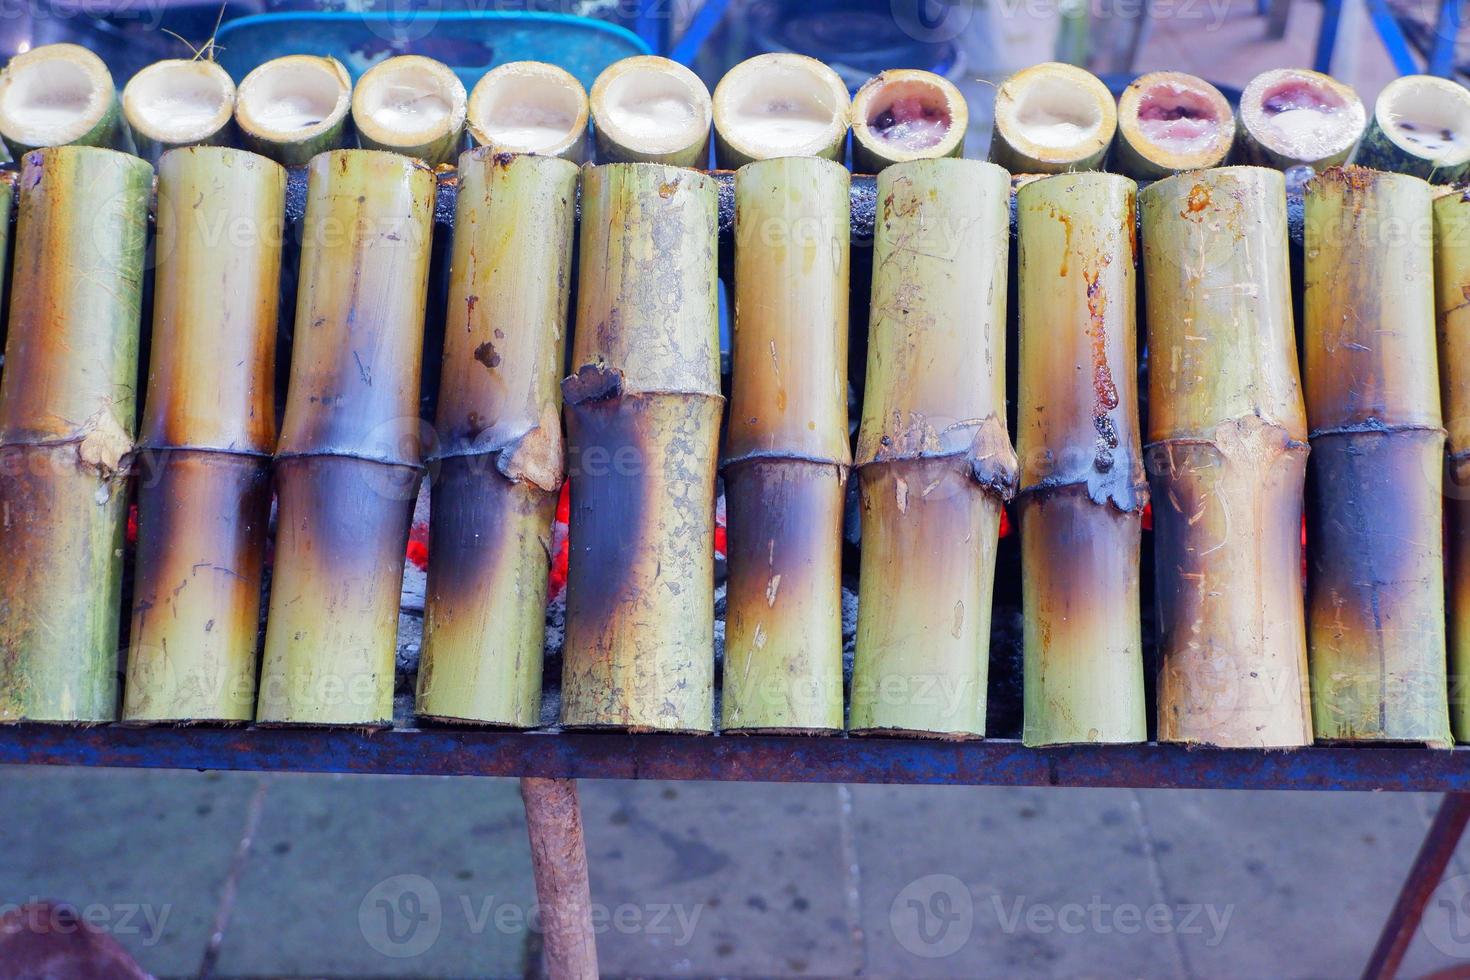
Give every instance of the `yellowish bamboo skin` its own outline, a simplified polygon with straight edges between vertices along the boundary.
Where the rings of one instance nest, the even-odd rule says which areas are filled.
[[[902,163],[886,168],[878,178],[866,392],[856,455],[862,502],[861,581],[850,724],[853,731],[981,737],[984,729],[991,593],[1002,503],[1016,488],[1016,460],[1005,426],[1004,334],[1008,238],[1009,176],[992,163],[946,159]]]
[[[391,724],[397,629],[403,563],[419,476],[416,468],[345,457],[317,455],[276,460],[277,529],[268,618],[256,720],[266,724],[301,724],[379,727]]]
[[[259,633],[262,577],[271,499],[269,457],[193,450],[158,450],[148,455],[138,482],[138,552],[122,720],[132,723],[203,721],[247,722],[254,718],[257,638]]]
[[[169,151],[159,162],[152,343],[148,387],[138,443],[145,448],[193,449],[270,455],[276,447],[276,426],[273,391],[285,200],[285,170],[274,162],[245,150],[198,146]]]
[[[1027,184],[1017,196],[1020,324],[1018,431],[1025,655],[1023,741],[1029,745],[1147,740],[1138,567],[1142,511],[1147,501],[1136,386],[1135,183],[1124,177],[1096,173],[1057,176]]]
[[[570,506],[567,629],[563,668],[562,723],[569,726],[709,732],[713,723],[713,533],[718,431],[721,409],[716,291],[717,194],[714,179],[697,172],[653,164],[616,164],[584,169],[577,323],[572,358],[578,372],[563,383],[569,443]]]
[[[1458,741],[1470,741],[1470,643],[1470,192],[1462,190],[1438,194],[1433,203],[1437,332],[1443,423],[1448,433],[1445,493],[1448,512],[1448,565],[1450,708],[1453,733]]]
[[[732,349],[732,398],[725,455],[729,577],[727,600],[722,722],[725,729],[814,732],[840,730],[843,723],[841,604],[841,524],[847,472],[851,461],[847,430],[847,353],[850,217],[849,172],[826,159],[785,158],[746,165],[736,174],[735,322]]]
[[[417,703],[418,714],[442,720],[531,727],[539,725],[548,567],[556,499],[565,471],[560,411],[578,167],[562,159],[504,154],[482,148],[462,154],[438,422],[439,472],[433,488],[429,575]]]
[[[366,150],[341,150],[317,156],[310,165],[291,376],[276,464],[278,528],[257,718],[261,723],[372,726],[390,724],[398,611],[403,561],[421,459],[418,395],[435,180],[426,165],[395,154]]]
[[[1443,580],[1441,464],[1444,446],[1436,349],[1431,187],[1420,178],[1353,167],[1328,169],[1308,183],[1306,198],[1304,330],[1306,401],[1313,448],[1307,536],[1312,545],[1308,595],[1309,638],[1315,731],[1323,739],[1451,744]]]
[[[116,719],[118,690],[117,670],[119,614],[126,505],[125,479],[117,473],[101,477],[95,467],[79,460],[75,443],[0,447],[0,541],[12,559],[0,567],[0,723],[30,721],[98,724]]]
[[[5,370],[0,380],[0,445],[37,444],[82,440],[84,455],[113,469],[131,445],[136,413],[136,386],[144,249],[152,167],[135,157],[107,149],[73,146],[33,151],[22,162]]]
[[[151,166],[121,153],[86,146],[34,151],[23,160],[4,377],[0,384],[0,545],[15,559],[0,569],[0,722],[35,721],[90,723],[116,719],[119,611],[126,504],[125,456],[132,449],[144,248]]]
[[[1312,741],[1308,695],[1300,533],[1307,436],[1290,304],[1283,175],[1260,168],[1232,167],[1179,175],[1154,184],[1140,195],[1150,370],[1147,466],[1153,498],[1160,651],[1158,740],[1238,747],[1289,747]]]

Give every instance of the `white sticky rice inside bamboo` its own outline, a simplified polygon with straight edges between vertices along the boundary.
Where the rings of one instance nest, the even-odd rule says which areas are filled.
[[[307,56],[289,56],[265,63],[250,73],[240,85],[237,95],[237,119],[242,127],[258,135],[283,141],[303,140],[324,132],[337,122],[348,110],[351,91],[349,79],[329,60]]]
[[[454,72],[441,62],[418,56],[403,56],[390,59],[370,69],[359,79],[353,99],[354,121],[359,131],[379,144],[410,147],[429,143],[462,128],[466,114],[466,99],[463,86]]]
[[[715,125],[724,139],[736,149],[754,159],[814,155],[823,152],[845,135],[848,125],[849,97],[839,75],[818,61],[797,55],[774,53],[754,57],[738,65],[724,76],[714,94]]]
[[[1447,164],[1464,162],[1470,155],[1470,91],[1450,80],[1429,76],[1408,76],[1392,81],[1384,90],[1376,103],[1376,116],[1380,127],[1399,145],[1422,157]]]
[[[519,62],[500,66],[488,73],[476,85],[469,99],[468,124],[476,142],[510,152],[552,154],[560,154],[582,137],[587,126],[588,110],[586,94],[576,78],[556,66],[533,62]]]
[[[0,127],[12,141],[29,146],[65,145],[82,138],[105,116],[116,96],[113,81],[103,61],[87,49],[71,44],[56,44],[43,46],[15,56],[0,75]]]
[[[136,131],[159,142],[179,144],[207,139],[227,123],[234,109],[235,89],[228,72],[212,61],[169,60],[155,63],[140,70],[128,83],[123,92],[123,106],[129,123]]]
[[[690,146],[705,137],[711,124],[711,100],[701,81],[690,71],[677,63],[654,57],[635,57],[616,64],[599,76],[593,99],[596,125],[617,144],[651,155],[673,153]]]

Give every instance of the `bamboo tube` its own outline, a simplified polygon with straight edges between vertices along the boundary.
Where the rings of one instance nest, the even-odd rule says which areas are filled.
[[[612,63],[595,79],[589,98],[598,163],[647,162],[682,167],[706,167],[708,160],[712,107],[709,92],[697,75],[681,64],[656,56],[634,56]]]
[[[1261,73],[1251,80],[1242,94],[1239,107],[1236,152],[1239,162],[1284,170],[1292,166],[1307,165],[1319,170],[1345,163],[1363,133],[1366,113],[1354,90],[1324,74],[1304,69],[1275,69]]]
[[[1279,171],[1233,167],[1179,175],[1153,184],[1140,194],[1150,367],[1147,465],[1152,489],[1159,635],[1158,740],[1240,747],[1283,747],[1307,744],[1312,739],[1307,690],[1300,526],[1306,454],[1306,422],[1297,370],[1287,259],[1285,181]]]
[[[253,718],[261,587],[270,503],[270,456],[275,447],[274,381],[276,328],[286,181],[282,167],[248,151],[216,147],[189,147],[167,152],[160,161],[152,358],[140,439],[144,469],[138,484],[138,549],[123,717],[127,722],[248,721]]]
[[[1147,500],[1136,392],[1135,184],[1127,178],[1103,174],[1060,175],[1025,185],[1017,197],[1020,325],[1018,435],[1025,652],[1023,741],[1029,745],[1144,741],[1147,737],[1140,614],[1139,561],[1142,510]]]
[[[1456,183],[1470,175],[1470,91],[1455,81],[1428,75],[1410,75],[1391,80],[1380,93],[1355,156],[1355,164],[1380,170],[1404,173],[1442,184]]]
[[[850,720],[853,731],[980,737],[984,731],[992,582],[1002,504],[1015,490],[1016,464],[1005,422],[1004,337],[1010,179],[1000,167],[975,161],[937,160],[896,164],[879,174],[865,399],[856,456],[862,501],[861,582]]]
[[[1204,79],[1180,72],[1160,71],[1142,75],[1123,91],[1118,105],[1118,133],[1114,153],[1114,169],[1138,180],[1157,180],[1183,171],[1205,169],[1221,165],[1231,152],[1236,123],[1229,103],[1220,91]]]
[[[910,69],[891,69],[871,78],[856,93],[850,106],[854,172],[875,174],[893,163],[962,156],[965,133],[969,123],[968,106],[963,96],[951,82],[930,72]]]
[[[466,115],[466,93],[462,82],[446,64],[417,54],[389,58],[367,70],[359,79],[352,96],[351,113],[359,144],[365,148],[394,152],[422,160],[432,167],[453,163],[461,151]]]
[[[0,73],[0,136],[15,161],[36,148],[74,144],[128,150],[132,148],[125,127],[120,125],[119,103],[114,82],[104,62],[96,54],[76,44],[46,44],[15,55]]]
[[[491,147],[496,152],[530,153],[566,159],[579,164],[587,160],[588,152],[588,99],[582,83],[559,66],[540,62],[522,61],[500,65],[484,75],[470,93],[467,115],[467,127],[475,144]]]
[[[1109,91],[1097,77],[1081,68],[1053,61],[1023,69],[1010,76],[997,90],[990,159],[1013,173],[1057,173],[1100,169],[1113,140],[1118,122],[1117,108]]]
[[[733,170],[754,161],[779,157],[819,157],[841,162],[845,155],[849,121],[850,101],[845,83],[833,69],[814,59],[785,51],[758,55],[736,65],[723,76],[712,95],[717,167]]]
[[[235,119],[244,147],[287,166],[301,166],[317,154],[337,149],[344,144],[353,83],[343,64],[328,56],[291,55],[267,61],[251,71],[241,83],[236,94]]]
[[[1458,742],[1470,740],[1470,598],[1470,192],[1462,190],[1439,195],[1433,202],[1438,353],[1444,422],[1448,435],[1447,480],[1444,487],[1448,511],[1449,629],[1449,705],[1453,732]]]
[[[1450,744],[1443,581],[1441,473],[1444,444],[1435,343],[1431,188],[1419,178],[1352,167],[1328,169],[1308,183],[1305,199],[1304,371],[1312,448],[1307,536],[1311,542],[1308,613],[1314,725],[1318,738]]]
[[[215,62],[207,60],[172,59],[156,62],[140,70],[125,86],[121,99],[122,111],[127,122],[138,154],[156,165],[163,153],[172,148],[195,145],[224,145],[232,141],[232,122],[235,106],[235,85],[227,72]]]
[[[437,719],[534,728],[539,722],[551,529],[565,468],[559,381],[563,372],[578,169],[572,162],[547,157],[507,156],[484,146],[461,156],[444,357],[438,406],[439,474],[433,487],[429,574],[417,698],[418,714]]]
[[[137,158],[99,148],[73,146],[32,151],[23,160],[5,371],[0,381],[0,543],[15,559],[0,569],[0,721],[110,722],[116,714],[118,625],[126,499],[122,460],[132,447],[144,247],[152,167]]]
[[[729,570],[721,727],[734,730],[840,731],[843,725],[841,538],[846,479],[851,460],[847,422],[847,352],[850,219],[849,174],[841,164],[819,159],[784,158],[749,164],[737,171],[735,190],[735,321],[732,348],[732,398],[725,459]]]
[[[371,150],[340,150],[315,157],[310,163],[291,375],[277,456],[278,529],[257,721],[287,724],[381,725],[391,721],[396,629],[403,560],[421,460],[418,401],[435,176],[420,160]]]
[[[713,721],[713,540],[717,443],[721,409],[716,282],[717,191],[714,179],[700,173],[657,165],[625,164],[586,168],[583,173],[577,321],[572,360],[577,372],[563,383],[569,446],[570,505],[566,643],[563,662],[562,723],[569,726],[709,732]]]

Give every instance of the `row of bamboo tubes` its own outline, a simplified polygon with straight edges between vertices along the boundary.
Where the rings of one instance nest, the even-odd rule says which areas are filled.
[[[748,164],[736,176],[735,331],[729,413],[723,413],[716,314],[716,190],[709,176],[651,163],[594,166],[480,150],[462,157],[432,494],[432,553],[418,711],[437,720],[531,727],[539,722],[547,547],[556,490],[571,479],[571,557],[561,719],[566,726],[701,731],[713,728],[713,504],[722,469],[729,511],[730,563],[722,728],[832,732],[844,729],[840,580],[843,485],[856,464],[863,526],[857,649],[846,728],[970,738],[984,734],[989,611],[1001,505],[1018,493],[1025,603],[1026,742],[1134,742],[1146,736],[1138,590],[1142,510],[1152,495],[1160,644],[1158,737],[1165,741],[1283,747],[1321,738],[1449,744],[1470,719],[1447,685],[1466,668],[1464,521],[1454,522],[1452,643],[1447,644],[1440,536],[1444,440],[1438,362],[1444,358],[1452,475],[1461,469],[1469,383],[1457,355],[1470,272],[1470,197],[1403,175],[1333,168],[1308,184],[1302,385],[1298,379],[1281,173],[1253,167],[1177,175],[1142,192],[1118,174],[1069,174],[1028,182],[1017,192],[1018,457],[1009,439],[1005,389],[1009,176],[994,164],[948,159],[897,164],[879,175],[866,388],[854,453],[847,442],[848,173],[830,160],[785,158]],[[425,455],[417,403],[435,177],[421,162],[378,151],[336,150],[312,160],[302,238],[296,345],[280,435],[271,402],[285,172],[250,152],[202,146],[165,153],[159,172],[152,347],[141,425],[133,428],[150,168],[135,156],[71,146],[29,154],[20,175],[10,322],[0,395],[0,512],[12,562],[0,571],[0,719],[95,723],[116,717],[118,609],[128,471],[138,474],[139,540],[123,720],[375,725],[389,723],[403,548]],[[1135,248],[1147,295],[1148,420],[1138,413]],[[273,468],[277,530],[264,651],[256,677],[256,646]],[[571,373],[563,378],[578,184],[583,212]],[[1309,588],[1303,595],[1299,524],[1308,469]]]

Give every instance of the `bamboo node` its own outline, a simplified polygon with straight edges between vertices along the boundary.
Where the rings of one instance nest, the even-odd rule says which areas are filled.
[[[558,490],[565,478],[565,455],[560,423],[555,405],[547,404],[539,424],[507,444],[499,454],[497,461],[497,469],[509,480],[530,483],[545,491],[554,492]]]
[[[99,409],[82,424],[77,452],[79,461],[86,466],[95,468],[103,478],[109,478],[121,470],[123,458],[134,448],[132,439],[109,408]]]
[[[585,364],[577,372],[562,382],[563,398],[569,406],[613,399],[621,396],[624,392],[624,377],[621,371],[599,364]]]

